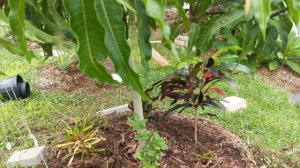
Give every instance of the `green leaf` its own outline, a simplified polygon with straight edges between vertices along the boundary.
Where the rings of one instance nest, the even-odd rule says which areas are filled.
[[[184,9],[183,10],[182,0],[181,1],[177,0],[173,0],[175,4],[178,11],[179,15],[181,18],[186,31],[188,32],[190,29],[190,24],[189,19],[188,19]]]
[[[238,71],[246,73],[251,73],[251,69],[250,69],[246,66],[241,64],[228,62],[223,62],[220,64],[220,68],[221,67],[225,69],[227,69],[233,71],[237,70]]]
[[[211,0],[200,0],[200,1],[198,0],[196,6],[196,12],[197,16],[203,15],[210,6],[212,5],[213,1]]]
[[[40,22],[44,24],[44,30],[46,29],[49,34],[49,32],[54,33],[56,33],[62,35],[64,35],[64,32],[62,28],[66,24],[59,25],[59,26],[55,24],[56,23],[51,20],[50,21],[50,16],[46,15],[48,14],[43,13],[42,9],[35,5],[32,1],[28,0],[27,0],[27,4],[31,6],[30,7],[34,8],[36,14]],[[49,12],[51,10],[47,10],[48,13]],[[48,6],[47,8],[49,9]]]
[[[242,7],[237,7],[232,10],[216,20],[217,19],[213,18],[210,20],[201,28],[198,39],[197,48],[199,48],[200,49],[202,53],[204,53],[208,50],[211,38],[218,32],[220,28],[224,27],[231,28],[235,27],[235,26],[246,19],[244,13],[245,15],[244,8]]]
[[[0,46],[2,46],[7,49],[10,53],[17,55],[24,56],[24,52],[17,46],[13,44],[8,41],[4,40],[5,39],[0,38]]]
[[[213,29],[212,28],[217,19],[216,18],[212,18],[207,22],[206,22],[202,28],[200,30],[199,35],[197,39],[197,42],[196,47],[201,50],[201,53],[204,53],[208,51],[210,47],[209,45],[210,43],[211,38],[213,33],[212,32]]]
[[[285,61],[286,65],[287,65],[292,69],[299,74],[300,74],[300,65],[294,62],[287,60]]]
[[[23,52],[27,60],[29,61],[34,57],[35,57],[33,53],[32,52],[28,50],[27,43],[25,37],[24,27],[25,13],[25,0],[11,0],[9,1],[10,7],[9,15],[8,17],[12,32],[17,42],[17,44]]]
[[[270,12],[270,0],[252,0],[251,8],[262,32],[264,40],[266,37],[266,31],[269,18]]]
[[[176,38],[177,37],[178,37],[180,33],[180,25],[177,23],[175,23],[171,28],[170,40],[171,39],[173,42]]]
[[[75,34],[76,34],[79,47],[77,53],[79,57],[80,63],[80,70],[85,73],[92,78],[104,83],[108,83],[118,85],[118,83],[112,79],[111,75],[107,72],[105,68],[102,64],[106,59],[108,55],[108,52],[105,46],[104,41],[104,30],[98,21],[96,13],[94,7],[94,0],[89,1],[79,0],[64,0],[65,7],[70,15],[70,25]]]
[[[297,26],[300,20],[300,10],[299,5],[300,7],[299,3],[300,4],[299,0],[286,0],[286,2],[289,8],[289,11],[293,19],[293,20],[296,24]]]
[[[288,42],[287,26],[286,25],[282,18],[280,18],[279,26],[280,36],[281,42],[282,48],[281,46],[282,50],[282,51],[286,51],[286,49]]]
[[[245,52],[250,52],[254,50],[255,45],[257,41],[257,38],[259,31],[260,30],[258,25],[257,24],[255,25],[251,28],[250,29],[248,32],[247,37],[245,43],[245,47],[243,48],[247,51]]]
[[[171,50],[176,59],[179,60],[178,53],[174,43],[170,39],[170,33],[171,31],[169,26],[164,19],[164,11],[163,5],[161,0],[142,0],[145,6],[147,14],[151,17],[155,19],[162,31],[165,39],[171,48]]]
[[[193,23],[191,26],[190,33],[189,31],[188,46],[188,52],[190,52],[195,45],[197,41],[197,38],[199,34],[200,30],[200,26],[197,24]]]
[[[256,54],[257,52],[258,60],[262,62],[264,61],[271,56],[271,53],[273,53],[276,43],[275,42],[278,36],[278,32],[276,28],[277,27],[271,26],[267,31],[267,35],[265,39],[266,40],[261,40],[257,47]]]
[[[6,74],[4,72],[0,71],[0,75],[4,76]],[[0,100],[1,98],[1,93],[0,95]]]
[[[277,69],[279,64],[277,60],[274,60],[270,62],[269,65],[269,69],[272,71]]]
[[[148,61],[151,59],[152,55],[152,47],[149,40],[151,35],[150,24],[150,19],[146,13],[144,4],[139,0],[134,0],[136,9],[137,9],[138,27],[139,27],[138,32],[138,37],[139,45],[142,57],[142,64],[147,71],[148,71],[149,67],[148,66]]]
[[[228,47],[223,47],[217,51],[217,52],[212,55],[212,58],[217,59],[217,56],[218,58],[221,53],[222,55],[222,53],[230,50],[236,52],[236,51],[240,51],[243,49],[241,47],[237,46],[226,46]]]
[[[39,29],[35,27],[26,21],[25,22],[25,35],[29,40],[41,43],[50,43],[70,49],[74,49],[77,46],[73,44],[73,43],[56,38],[56,37],[46,33]]]
[[[139,93],[143,98],[147,98],[140,83],[138,75],[131,69],[129,65],[130,49],[129,45],[127,43],[125,35],[126,33],[126,29],[125,25],[122,21],[123,14],[122,7],[117,2],[109,0],[95,0],[95,6],[97,13],[98,19],[105,30],[105,44],[109,52],[109,55],[115,66],[116,71],[122,78],[125,84],[131,88]]]
[[[136,13],[136,11],[130,3],[125,0],[117,0],[117,2],[121,4],[130,10],[134,13]],[[139,9],[137,8],[136,8],[137,10]]]

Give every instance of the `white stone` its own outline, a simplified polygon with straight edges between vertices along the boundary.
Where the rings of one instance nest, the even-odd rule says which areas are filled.
[[[100,111],[98,113],[102,115],[108,115],[114,113],[119,113],[131,111],[128,106],[128,104],[126,104],[119,106],[115,107]]]
[[[300,104],[300,93],[294,95],[289,98],[289,103],[294,104]]]
[[[233,96],[229,96],[231,97],[226,97],[226,98],[222,100],[225,100],[220,102],[223,106],[225,110],[225,111],[234,113],[237,112],[238,112],[246,108],[247,104],[245,99],[239,97]]]
[[[14,152],[13,154],[6,163],[6,167],[8,168],[19,167],[28,167],[35,166],[41,163],[43,160],[44,155],[45,151],[45,146],[41,146],[43,147],[37,147],[23,150]]]

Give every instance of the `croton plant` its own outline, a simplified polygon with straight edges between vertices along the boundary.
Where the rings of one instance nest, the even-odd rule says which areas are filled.
[[[154,101],[159,100],[163,100],[167,97],[172,99],[171,108],[165,111],[164,118],[168,117],[172,113],[178,110],[178,114],[179,113],[188,108],[193,107],[194,109],[195,121],[195,140],[197,143],[197,132],[198,112],[199,106],[203,111],[205,107],[211,107],[219,110],[224,111],[223,107],[221,106],[220,102],[225,100],[211,96],[213,92],[218,94],[224,97],[224,92],[219,88],[215,87],[216,83],[223,80],[228,82],[233,88],[237,87],[236,83],[231,79],[225,76],[214,64],[214,59],[209,57],[207,63],[199,62],[195,65],[191,65],[186,69],[181,69],[161,80],[153,84],[152,87],[146,90],[146,94]],[[155,91],[155,89],[159,91],[158,95],[151,96],[151,92]]]

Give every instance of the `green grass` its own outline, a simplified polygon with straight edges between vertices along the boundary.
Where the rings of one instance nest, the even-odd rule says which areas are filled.
[[[3,164],[9,153],[5,148],[7,142],[13,143],[13,150],[23,149],[33,146],[31,140],[27,137],[27,133],[21,116],[24,116],[33,132],[37,134],[38,138],[42,144],[47,144],[49,137],[43,136],[54,132],[61,132],[64,127],[61,120],[67,120],[79,116],[92,115],[97,111],[110,107],[126,103],[130,100],[130,96],[121,88],[114,90],[103,90],[100,95],[95,97],[88,94],[79,92],[71,93],[55,91],[51,92],[42,92],[38,91],[36,81],[39,68],[46,65],[42,64],[40,60],[35,60],[30,64],[22,57],[15,56],[1,49],[0,58],[0,71],[4,72],[9,76],[13,76],[19,74],[27,81],[31,83],[33,94],[29,99],[18,101],[9,101],[0,106],[0,165]],[[209,118],[215,123],[221,125],[230,131],[240,136],[243,140],[260,148],[265,155],[264,160],[268,162],[282,166],[288,161],[293,160],[290,165],[300,165],[300,154],[296,152],[291,152],[287,154],[283,154],[279,152],[282,148],[294,145],[300,150],[300,108],[286,103],[290,93],[277,90],[261,78],[256,76],[243,74],[230,74],[235,80],[239,86],[238,90],[234,90],[224,83],[220,84],[228,96],[234,95],[247,99],[247,109],[240,113],[221,113],[213,111],[218,114],[218,118]],[[145,89],[171,71],[149,71],[151,72],[141,74],[141,80]],[[155,45],[158,51],[167,58],[171,58],[170,53],[166,49],[159,45]],[[167,101],[154,104],[165,110],[169,106]],[[132,44],[134,55],[138,55],[138,48],[136,43]],[[151,68],[158,68],[152,60],[150,63]],[[188,114],[192,110],[188,110],[185,114]],[[54,62],[50,60],[46,62]],[[208,108],[207,111],[212,111]]]
[[[48,137],[44,135],[50,135],[54,132],[63,132],[65,127],[62,121],[69,121],[78,117],[95,115],[95,112],[104,109],[122,104],[129,101],[130,98],[127,93],[123,88],[118,88],[114,90],[101,90],[97,96],[75,92],[70,93],[58,91],[48,92],[39,92],[37,85],[37,81],[38,71],[41,66],[45,66],[49,63],[53,63],[54,60],[47,61],[46,64],[41,64],[41,60],[34,59],[30,64],[23,58],[9,53],[3,49],[0,49],[0,56],[1,60],[0,65],[0,71],[4,72],[7,76],[0,76],[1,79],[19,74],[23,77],[23,79],[29,82],[32,90],[32,95],[27,99],[16,101],[9,101],[0,103],[0,168],[4,165],[5,161],[8,157],[9,153],[6,149],[6,143],[9,142],[13,144],[13,150],[25,149],[33,146],[31,139],[28,137],[28,133],[26,129],[24,119],[27,122],[30,128],[37,137],[41,144],[48,144]],[[62,141],[60,139],[56,141]]]

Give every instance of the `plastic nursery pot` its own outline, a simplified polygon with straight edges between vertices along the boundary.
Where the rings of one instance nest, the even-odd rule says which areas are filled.
[[[7,100],[24,99],[30,96],[31,93],[29,84],[28,82],[24,82],[21,76],[19,75],[17,75],[17,76],[5,79],[0,81],[0,93],[2,94],[2,98],[3,100]]]

